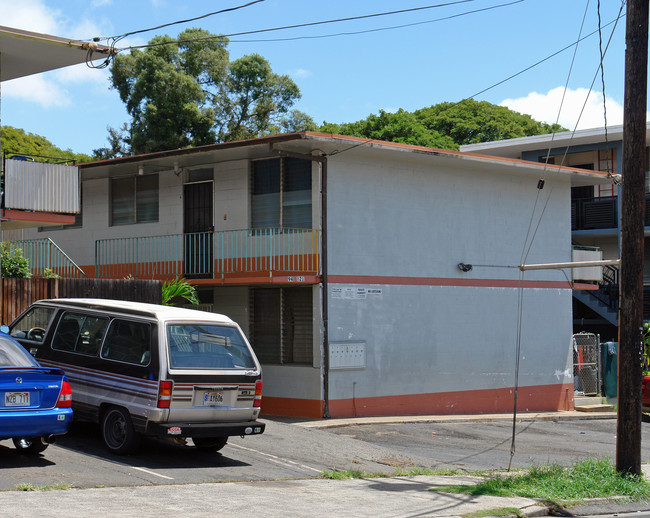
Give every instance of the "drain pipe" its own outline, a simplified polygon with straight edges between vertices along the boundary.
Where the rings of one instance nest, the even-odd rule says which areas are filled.
[[[279,156],[292,157],[318,162],[321,175],[321,257],[322,287],[321,292],[323,339],[322,367],[323,385],[323,418],[330,418],[329,409],[329,343],[328,320],[328,260],[327,233],[328,229],[327,216],[327,156],[323,154],[320,156],[304,154],[278,150],[273,150],[272,145],[268,147],[271,152],[276,151]]]
[[[324,156],[320,163],[321,173],[321,257],[322,279],[322,308],[323,330],[323,395],[324,399],[323,418],[330,418],[329,409],[329,349],[328,316],[328,262],[327,233],[328,229],[327,218],[327,160]]]

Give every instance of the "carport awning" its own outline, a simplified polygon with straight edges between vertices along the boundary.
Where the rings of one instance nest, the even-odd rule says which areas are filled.
[[[0,27],[0,81],[5,81],[85,62],[89,60],[105,59],[113,52],[110,47],[93,45],[95,49],[90,53],[89,43],[73,40],[1,26]]]

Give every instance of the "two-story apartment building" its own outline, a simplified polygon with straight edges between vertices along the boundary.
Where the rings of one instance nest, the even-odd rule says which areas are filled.
[[[622,125],[606,128],[599,128],[521,138],[463,146],[462,151],[540,162],[545,162],[548,155],[550,164],[560,164],[587,169],[607,172],[613,175],[624,175],[622,168],[622,153],[623,131]],[[620,189],[624,187],[620,184],[573,186],[571,190],[571,239],[576,248],[594,248],[602,251],[603,259],[617,259],[620,254]],[[618,341],[618,267],[604,267],[602,280],[599,284],[599,290],[575,290],[573,303],[574,313],[574,328],[576,332],[586,331],[600,334],[602,341]],[[644,290],[644,320],[650,319],[650,240],[646,239],[645,245]],[[646,238],[650,233],[650,173],[646,173]],[[650,124],[646,135],[650,140]]]
[[[540,177],[545,167],[540,164],[326,134],[306,132],[81,164],[82,213],[74,225],[55,230],[26,230],[2,235],[4,240],[52,239],[91,276],[106,278],[188,278],[197,286],[203,309],[227,314],[243,326],[264,366],[263,413],[313,417],[405,414],[505,412],[512,411],[517,362],[520,410],[552,410],[573,408],[571,300],[576,285],[558,271],[519,272],[519,266]],[[545,185],[554,191],[527,258],[528,264],[571,261],[571,188],[612,183],[605,174],[557,166]]]

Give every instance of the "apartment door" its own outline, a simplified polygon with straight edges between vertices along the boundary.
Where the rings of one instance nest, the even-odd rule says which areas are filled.
[[[214,273],[214,234],[213,211],[213,181],[189,183],[184,185],[184,246],[185,276],[192,279],[205,278],[212,278]]]

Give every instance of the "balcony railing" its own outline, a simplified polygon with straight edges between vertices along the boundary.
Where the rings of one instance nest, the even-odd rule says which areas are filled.
[[[260,228],[229,231],[97,240],[95,246],[95,275],[99,278],[115,278],[166,279],[178,277],[215,279],[267,275],[318,275],[320,267],[320,231],[316,229]]]
[[[572,230],[618,229],[618,197],[609,197],[574,199],[571,204],[571,212]],[[646,194],[645,199],[645,205],[644,226],[650,227],[650,194]]]
[[[46,277],[54,275],[64,278],[83,278],[87,277],[86,273],[55,243],[49,238],[28,240],[12,242],[6,242],[5,245],[11,253],[20,248],[23,257],[27,258],[30,271],[33,277]]]
[[[77,166],[60,163],[59,159],[44,157],[39,157],[37,162],[32,157],[14,156],[5,156],[4,165],[3,191],[2,208],[38,212],[70,214],[78,214],[80,210],[80,194],[79,171]]]

